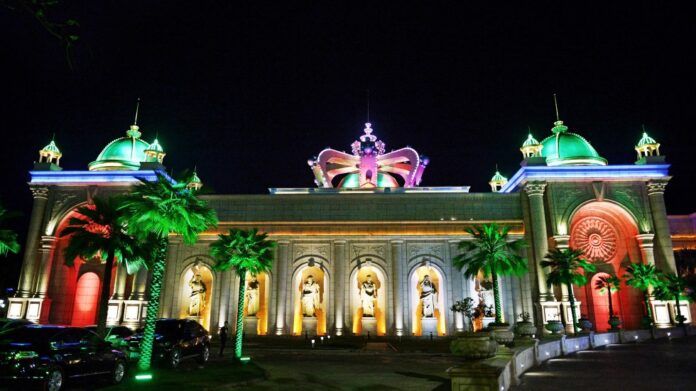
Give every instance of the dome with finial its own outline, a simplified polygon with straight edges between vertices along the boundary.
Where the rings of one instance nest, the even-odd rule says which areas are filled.
[[[197,170],[195,168],[187,184],[187,188],[195,190],[199,190],[202,188],[203,184],[201,180],[197,174]]]
[[[536,157],[540,156],[543,146],[538,140],[534,138],[530,131],[527,139],[523,143],[520,149],[525,159],[531,157]]]
[[[41,163],[51,163],[59,165],[59,161],[62,156],[61,152],[55,143],[53,138],[50,143],[44,147],[39,151],[39,156],[40,154],[39,161]]]
[[[495,173],[489,182],[489,186],[490,185],[493,192],[497,192],[509,181],[506,177],[502,175],[496,167],[496,171]]]
[[[147,157],[147,161],[152,162],[157,162],[162,163],[164,158],[166,154],[164,150],[156,137],[154,140],[144,152]]]
[[[660,156],[660,144],[653,138],[649,136],[645,130],[645,127],[643,127],[643,135],[635,147],[636,153],[637,151],[639,161],[644,158],[655,156]]]
[[[126,132],[126,137],[122,137],[112,141],[102,150],[95,161],[89,164],[89,171],[126,170],[139,170],[141,162],[147,161],[147,156],[145,152],[151,146],[139,137],[141,134],[137,125],[131,125],[130,129]]]

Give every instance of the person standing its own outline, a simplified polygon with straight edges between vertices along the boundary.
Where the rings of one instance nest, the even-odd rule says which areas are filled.
[[[220,328],[219,332],[220,340],[220,347],[219,356],[221,357],[223,356],[223,352],[226,346],[227,340],[228,335],[229,325],[228,321],[225,321],[224,326]]]

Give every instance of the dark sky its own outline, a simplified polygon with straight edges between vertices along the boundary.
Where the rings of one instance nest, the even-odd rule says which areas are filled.
[[[693,113],[696,108],[695,57],[696,24],[691,13],[674,5],[635,1],[630,6],[570,8],[554,2],[532,10],[526,1],[520,8],[479,9],[438,2],[413,7],[405,2],[307,2],[209,3],[150,1],[61,1],[58,17],[74,17],[80,24],[72,71],[68,66],[63,49],[29,14],[0,7],[2,90],[0,110],[4,141],[0,146],[4,177],[0,194],[4,203],[28,216],[31,196],[25,183],[38,151],[54,134],[64,156],[61,164],[67,169],[84,169],[110,140],[122,136],[132,120],[136,97],[142,97],[140,125],[147,142],[157,134],[167,153],[165,164],[177,171],[197,165],[201,178],[219,193],[264,193],[268,187],[301,187],[314,186],[306,160],[328,145],[343,151],[361,133],[366,115],[365,90],[371,90],[371,120],[376,133],[391,149],[409,145],[431,158],[422,186],[471,185],[473,191],[488,191],[487,183],[497,164],[508,178],[517,170],[521,155],[518,149],[530,126],[539,140],[549,134],[554,118],[552,94],[558,93],[562,120],[573,130],[586,137],[611,164],[633,163],[642,123],[661,144],[675,175],[666,196],[669,214],[694,213]]]

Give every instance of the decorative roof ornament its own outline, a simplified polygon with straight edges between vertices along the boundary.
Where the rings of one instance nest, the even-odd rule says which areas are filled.
[[[638,159],[637,163],[645,164],[649,159],[654,163],[664,160],[660,153],[660,144],[653,138],[648,135],[645,129],[644,124],[642,127],[643,135],[635,147],[637,154]]]
[[[380,140],[373,134],[372,123],[366,122],[364,130],[364,134],[351,144],[351,154],[328,148],[322,151],[318,156],[307,161],[313,172],[317,186],[326,188],[339,187],[349,188],[406,187],[414,187],[420,184],[422,174],[429,161],[426,157],[421,156],[413,149],[409,147],[386,153],[386,144]]]
[[[137,139],[141,137],[141,132],[139,131],[139,127],[137,124],[139,109],[140,102],[140,98],[138,98],[137,101],[134,119],[134,122],[127,131],[126,133],[128,137],[132,138]]]
[[[189,189],[196,191],[200,190],[203,186],[203,184],[201,180],[197,174],[197,170],[194,166],[194,169],[192,175],[189,180],[186,186]]]
[[[489,184],[491,187],[492,192],[499,192],[502,187],[508,182],[508,178],[500,174],[500,173],[496,164],[496,171],[495,173],[489,182]]]
[[[162,163],[164,158],[166,155],[162,147],[159,143],[156,137],[154,140],[144,152],[147,158],[147,161],[151,162],[155,162]]]
[[[532,157],[537,157],[541,156],[541,152],[543,148],[543,146],[538,140],[534,138],[531,132],[531,128],[529,131],[528,138],[524,141],[520,150],[523,154],[523,158],[526,159]]]
[[[554,123],[554,127],[551,129],[554,134],[566,132],[568,129],[568,127],[564,125],[563,121],[560,120],[556,94],[554,92],[553,96],[554,98],[554,103],[556,116],[556,120]]]
[[[59,161],[62,156],[61,152],[55,143],[55,135],[49,144],[42,148],[39,152],[39,163],[50,163],[59,166]]]

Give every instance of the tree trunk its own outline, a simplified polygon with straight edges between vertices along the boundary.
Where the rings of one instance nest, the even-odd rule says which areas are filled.
[[[644,300],[645,304],[646,312],[647,317],[650,318],[651,322],[652,322],[652,313],[650,305],[649,296],[648,292],[646,291],[644,295]]]
[[[575,302],[572,284],[568,283],[567,285],[568,291],[569,296],[568,296],[571,309],[573,334],[575,335],[578,333],[577,324],[578,323],[577,319],[577,315],[575,309]]]
[[[235,357],[239,360],[242,356],[243,332],[243,318],[244,314],[245,292],[245,283],[246,271],[242,270],[239,276],[240,279],[239,288],[238,309],[237,314],[235,346]]]
[[[495,313],[495,323],[499,324],[502,323],[502,310],[500,298],[499,287],[496,273],[492,272],[491,274],[493,286]]]
[[[149,299],[142,340],[140,346],[140,355],[138,363],[138,367],[140,371],[148,371],[151,366],[152,351],[155,334],[156,321],[158,317],[161,290],[166,264],[166,257],[168,238],[160,238],[155,262],[152,268],[152,275]]]
[[[675,297],[676,308],[677,316],[677,321],[679,325],[682,325],[683,323],[681,311],[680,306],[680,294],[677,294]]]
[[[110,295],[111,278],[112,276],[114,260],[115,255],[113,250],[110,250],[107,256],[102,280],[102,284],[100,293],[98,314],[97,321],[97,334],[102,338],[106,337],[106,326],[108,311],[108,303]]]

